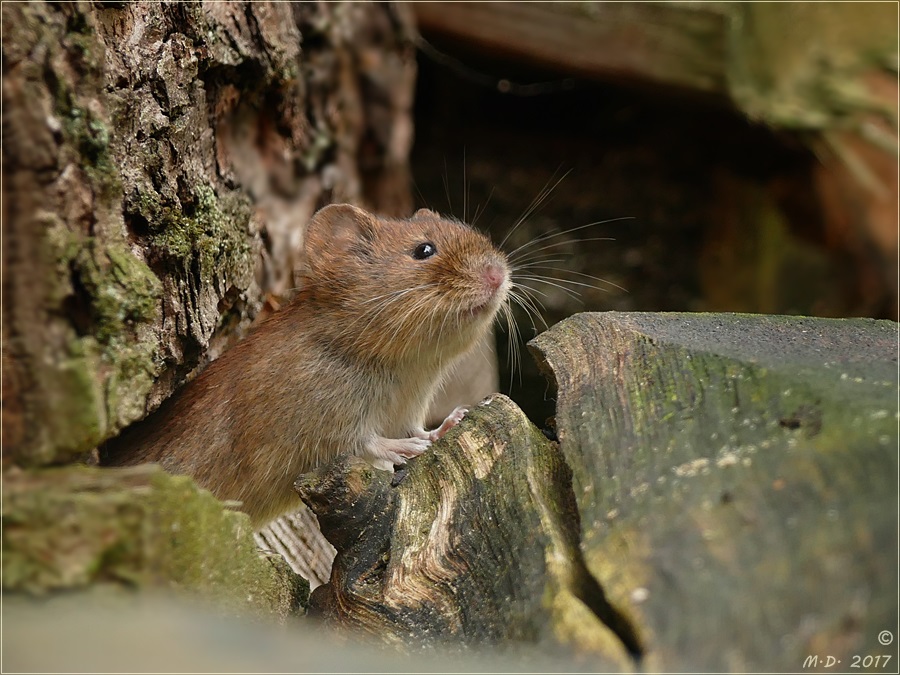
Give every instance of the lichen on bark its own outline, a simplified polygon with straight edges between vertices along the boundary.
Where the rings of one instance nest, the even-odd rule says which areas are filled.
[[[246,332],[267,296],[292,290],[305,222],[318,205],[331,198],[360,202],[363,190],[357,165],[360,142],[371,126],[403,125],[410,112],[400,101],[389,116],[367,121],[362,115],[363,86],[378,89],[380,70],[414,72],[413,59],[390,9],[373,5],[206,3],[169,4],[76,2],[67,4],[11,3],[3,4],[4,114],[4,298],[4,458],[26,465],[68,462],[156,407],[188,374]],[[359,61],[351,54],[368,46],[400,53],[400,61]],[[367,167],[387,166],[388,148],[368,143]],[[403,99],[402,92],[387,91],[383,100]]]

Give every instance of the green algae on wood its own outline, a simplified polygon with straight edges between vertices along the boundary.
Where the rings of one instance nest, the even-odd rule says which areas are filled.
[[[13,470],[5,473],[2,509],[3,590],[40,594],[86,587],[101,583],[114,583],[136,588],[158,587],[190,591],[216,601],[235,611],[282,616],[299,613],[305,606],[309,584],[289,570],[280,556],[259,557],[247,515],[230,510],[187,477],[169,475],[154,465],[117,470],[75,467],[30,471]]]
[[[875,640],[883,626],[896,625],[897,381],[897,323],[884,321],[819,319],[753,315],[608,313],[572,316],[530,343],[557,390],[557,428],[561,447],[572,470],[587,563],[617,605],[626,608],[647,645],[651,668],[693,670],[794,669],[824,644],[839,658],[884,649]]]

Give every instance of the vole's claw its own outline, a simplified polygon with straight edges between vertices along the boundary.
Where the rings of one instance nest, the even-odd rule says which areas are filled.
[[[396,452],[404,457],[409,458],[421,455],[431,446],[431,440],[427,439],[413,438],[407,438],[405,439],[398,439],[395,441],[398,445]]]
[[[382,437],[377,437],[367,445],[366,451],[369,456],[377,460],[384,460],[395,465],[402,465],[406,463],[406,459],[421,455],[431,444],[430,440],[419,438],[390,439]]]

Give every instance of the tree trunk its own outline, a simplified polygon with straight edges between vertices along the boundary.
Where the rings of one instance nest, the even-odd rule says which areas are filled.
[[[404,8],[362,3],[81,3],[69,4],[20,3],[3,5],[4,201],[3,463],[48,464],[73,459],[156,407],[184,377],[242,335],[267,301],[292,290],[305,223],[316,208],[330,201],[354,202],[401,216],[411,209],[406,162],[411,140],[410,110],[415,69]]]

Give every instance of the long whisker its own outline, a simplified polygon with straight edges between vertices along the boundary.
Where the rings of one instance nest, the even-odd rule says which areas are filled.
[[[511,300],[525,311],[527,317],[531,323],[534,331],[537,331],[536,325],[533,318],[531,309],[525,302],[524,296],[517,294],[511,290],[509,296]]]
[[[520,336],[517,324],[513,318],[511,309],[508,301],[502,307],[507,326],[507,345],[508,347],[507,358],[510,368],[510,373],[509,388],[511,391],[516,372],[518,369],[520,385],[522,380],[520,364]]]
[[[501,308],[503,316],[506,321],[507,331],[507,363],[510,369],[511,376],[509,389],[511,389],[512,375],[512,335],[511,324],[509,316],[509,303],[504,303]]]
[[[538,289],[519,284],[515,286],[516,291],[520,291],[526,295],[537,305],[546,312],[546,307],[541,300],[537,296],[539,295],[544,298],[549,298],[548,294]]]
[[[568,294],[575,299],[580,299],[580,293],[579,293],[560,284],[550,280],[550,278],[530,276],[519,276],[518,279],[522,279],[532,281],[536,283],[541,283],[559,288],[560,289]],[[573,284],[578,282],[569,282]]]
[[[446,157],[444,157],[443,162],[444,170],[442,179],[451,215],[453,212],[452,202],[450,194],[449,181],[449,176],[447,166]]]
[[[531,298],[523,294],[517,294],[511,291],[510,295],[516,303],[524,309],[530,320],[535,334],[539,332],[533,318],[537,317],[542,324],[547,328],[546,322]]]
[[[466,149],[464,145],[463,150],[463,221],[468,223],[468,186],[466,174]]]
[[[414,178],[412,180],[414,188],[420,199],[425,208],[428,208],[428,203],[420,189],[417,184]]]
[[[499,247],[502,248],[514,231],[536,211],[563,180],[571,173],[572,169],[563,174],[548,190],[548,187],[555,177],[560,168],[557,168],[542,189],[509,231],[500,243]]]
[[[516,254],[536,244],[561,236],[593,226],[607,224],[627,220],[634,220],[635,216],[623,216],[589,223],[554,233],[550,233],[537,237],[529,242],[518,247],[506,256],[512,260]]]
[[[521,261],[527,261],[533,259],[533,256],[543,251],[557,247],[573,245],[591,241],[615,241],[615,238],[607,237],[591,237],[587,238],[577,238],[570,240],[556,242],[536,249],[520,251],[519,255],[510,261],[517,263]],[[549,255],[571,255],[563,251],[556,251]]]
[[[593,279],[609,286],[611,286],[626,293],[629,292],[625,288],[605,279],[599,277],[569,269],[559,267],[538,265],[531,265],[532,269],[540,269],[555,270],[579,276],[581,277]],[[579,283],[571,280],[556,278],[558,281],[570,283]],[[581,284],[601,290],[606,290],[589,284]]]
[[[482,214],[483,214],[491,200],[492,196],[494,193],[495,188],[492,187],[488,197],[484,203],[484,206],[480,205],[476,208],[476,212],[471,225],[474,227]]]
[[[527,295],[546,312],[547,309],[543,302],[536,297],[538,295],[548,300],[550,299],[550,295],[542,290],[524,285],[525,284],[517,284],[517,288]],[[543,320],[543,315],[540,316]]]
[[[566,262],[566,258],[551,258],[547,259],[543,258],[538,258],[540,259],[531,260],[524,264],[520,264],[512,265],[511,268],[514,271],[525,269],[546,263],[555,262]]]

